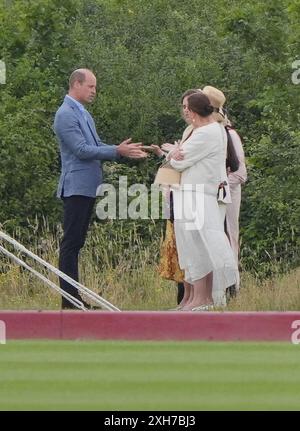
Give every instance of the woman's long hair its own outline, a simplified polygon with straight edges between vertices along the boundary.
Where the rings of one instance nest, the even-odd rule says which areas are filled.
[[[227,149],[226,168],[228,168],[229,167],[231,172],[236,172],[239,168],[239,160],[236,153],[232,139],[230,132],[232,128],[229,126],[225,126],[225,128],[227,136]]]

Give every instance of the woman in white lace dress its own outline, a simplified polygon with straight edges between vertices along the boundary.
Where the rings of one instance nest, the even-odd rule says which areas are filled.
[[[202,93],[197,93],[189,96],[184,100],[183,105],[186,110],[185,115],[190,117],[193,128],[193,132],[180,148],[169,154],[170,162],[174,169],[182,172],[180,189],[173,189],[175,225],[175,233],[180,267],[185,271],[185,280],[191,287],[191,292],[188,303],[182,308],[183,311],[208,309],[214,304],[218,306],[226,304],[225,292],[227,287],[236,283],[237,267],[228,239],[225,234],[223,220],[220,213],[218,202],[218,196],[223,193],[228,184],[225,161],[226,157],[227,140],[226,133],[223,126],[214,120],[212,115],[213,109],[206,95]],[[184,159],[179,159],[182,154]]]

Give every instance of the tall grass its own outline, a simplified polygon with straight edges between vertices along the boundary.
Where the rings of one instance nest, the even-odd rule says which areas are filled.
[[[300,310],[300,267],[288,273],[276,276],[263,281],[259,281],[249,273],[244,273],[242,276],[242,287],[240,293],[233,299],[229,302],[227,309],[231,311],[285,311]]]
[[[112,223],[100,224],[94,223],[89,231],[85,246],[80,257],[80,281],[85,285],[115,305],[124,310],[165,309],[175,304],[176,292],[176,285],[169,281],[162,279],[157,272],[157,263],[160,245],[160,236],[156,235],[148,245],[144,244],[140,236],[134,229],[128,234],[123,232],[121,228],[114,231]],[[2,255],[0,255],[0,309],[60,309],[60,295],[51,289],[27,271],[17,266]],[[34,253],[53,265],[58,266],[59,243],[62,232],[53,233],[45,226],[41,237],[33,236],[29,248]],[[45,275],[52,281],[58,284],[58,277],[36,264],[32,260],[22,256],[25,261]]]
[[[145,242],[139,233],[134,229],[124,232],[121,227],[114,229],[113,222],[102,224],[94,223],[89,231],[86,243],[80,257],[80,281],[85,285],[99,294],[122,310],[165,310],[176,305],[177,288],[174,282],[165,280],[160,277],[157,270],[161,237],[161,232],[154,228],[151,241]],[[300,267],[290,273],[266,280],[260,281],[249,273],[241,273],[242,287],[237,297],[231,300],[227,307],[230,311],[273,310],[300,310]],[[0,309],[60,309],[60,295],[41,282],[27,271],[17,266],[0,254]],[[62,234],[60,228],[53,234],[46,223],[39,236],[33,227],[29,249],[56,267],[58,263],[59,242]],[[58,277],[37,265],[30,259],[23,257],[28,263],[48,276],[51,281],[58,283]]]

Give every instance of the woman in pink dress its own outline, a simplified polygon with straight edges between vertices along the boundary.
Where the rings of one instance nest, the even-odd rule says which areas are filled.
[[[245,156],[240,136],[232,126],[223,109],[226,99],[224,94],[217,88],[210,86],[206,86],[202,90],[208,97],[213,107],[218,111],[213,114],[216,120],[224,125],[227,130],[228,138],[231,142],[238,161],[238,168],[233,172],[228,165],[227,170],[231,199],[231,203],[227,203],[226,208],[226,230],[237,264],[239,261],[239,219],[241,200],[241,186],[247,181],[247,172],[245,162]],[[239,276],[235,286],[238,291],[240,282]]]

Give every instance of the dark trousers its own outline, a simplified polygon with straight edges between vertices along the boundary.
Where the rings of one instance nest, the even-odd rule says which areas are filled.
[[[63,197],[64,211],[63,227],[64,233],[60,246],[59,263],[59,269],[72,278],[77,281],[79,280],[78,262],[78,258],[80,250],[84,245],[95,201],[95,198],[83,196]],[[76,298],[81,300],[81,296],[79,294],[77,289],[64,280],[60,278],[60,288],[69,293]],[[62,299],[62,308],[75,308],[64,296]]]

